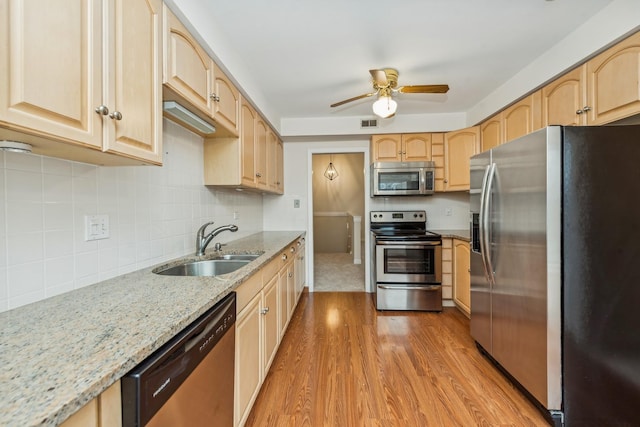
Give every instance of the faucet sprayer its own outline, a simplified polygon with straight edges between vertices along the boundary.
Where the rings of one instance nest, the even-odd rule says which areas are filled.
[[[234,232],[238,231],[238,227],[232,224],[221,226],[213,230],[205,236],[205,231],[208,226],[213,224],[215,222],[211,221],[206,223],[200,227],[197,233],[196,240],[196,255],[199,256],[204,255],[206,248],[213,238],[217,235],[224,231],[229,231]]]

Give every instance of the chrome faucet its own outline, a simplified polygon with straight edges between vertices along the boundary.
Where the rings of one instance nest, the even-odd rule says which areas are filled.
[[[200,227],[197,233],[196,240],[196,256],[204,255],[206,248],[213,238],[220,233],[224,231],[228,231],[235,232],[238,230],[237,226],[232,224],[221,226],[215,229],[205,236],[205,231],[208,226],[213,224],[215,222],[211,221],[206,223]]]

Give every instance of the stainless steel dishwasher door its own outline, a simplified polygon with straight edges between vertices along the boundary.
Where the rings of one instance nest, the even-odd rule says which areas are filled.
[[[211,351],[146,425],[150,427],[186,426],[212,426],[229,427],[233,426],[233,418],[234,408],[233,404],[234,358],[234,328],[221,339]]]
[[[161,427],[200,426],[232,427],[234,411],[234,372],[236,304],[235,293],[231,293],[122,378],[123,427],[138,426]]]

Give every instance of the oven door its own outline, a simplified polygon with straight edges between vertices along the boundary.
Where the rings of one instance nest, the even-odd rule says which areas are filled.
[[[428,241],[420,242],[378,242],[376,244],[376,258],[375,263],[377,283],[400,283],[404,284],[419,283],[441,283],[442,277],[441,267],[442,263],[442,249],[441,242],[432,242]]]

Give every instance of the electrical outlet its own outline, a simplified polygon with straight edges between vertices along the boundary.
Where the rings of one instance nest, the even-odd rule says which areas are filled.
[[[96,240],[105,239],[109,238],[109,217],[105,214],[100,215],[85,215],[85,241],[91,241]]]
[[[447,207],[445,210],[445,216],[452,216],[452,209],[451,207]]]
[[[300,200],[298,199],[294,199],[294,208],[300,208]]]

